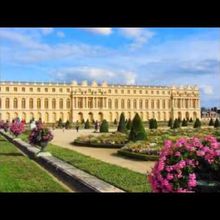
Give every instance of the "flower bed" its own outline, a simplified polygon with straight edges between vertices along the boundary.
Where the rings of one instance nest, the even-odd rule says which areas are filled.
[[[79,137],[75,139],[73,143],[74,145],[83,146],[99,147],[114,148],[120,148],[124,146],[128,141],[127,135],[117,132],[116,133],[99,135],[100,136],[88,135],[84,135]]]
[[[212,191],[220,192],[220,144],[215,137],[209,135],[200,139],[196,137],[188,138],[181,138],[175,142],[168,140],[165,142],[158,161],[153,169],[151,174],[148,177],[154,192],[197,192]]]

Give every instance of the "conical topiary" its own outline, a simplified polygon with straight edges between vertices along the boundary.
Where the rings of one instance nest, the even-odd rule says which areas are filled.
[[[84,127],[85,129],[89,129],[90,127],[90,123],[88,119],[87,119]]]
[[[109,132],[109,129],[108,122],[104,119],[101,124],[100,127],[100,133]]]
[[[188,125],[187,120],[184,118],[182,122],[182,126],[185,127],[189,126]]]
[[[193,122],[193,120],[194,119],[190,118],[189,122]]]
[[[214,126],[215,123],[214,122],[212,118],[211,118],[209,122],[209,126]]]
[[[61,117],[58,122],[58,127],[61,128],[63,127],[63,123]]]
[[[157,120],[155,119],[150,119],[149,122],[149,129],[157,129]]]
[[[147,136],[146,132],[141,119],[139,115],[138,114],[137,112],[132,122],[132,125],[131,130],[129,136],[129,140],[134,141],[142,140],[146,140]]]
[[[200,128],[201,126],[201,121],[197,118],[194,124],[194,128]]]
[[[68,129],[70,128],[70,121],[68,119],[65,124],[65,128]]]
[[[124,113],[121,113],[120,118],[119,124],[117,130],[117,131],[122,133],[126,133],[127,129],[126,128],[125,118]]]
[[[220,127],[220,123],[218,119],[216,119],[214,125],[215,129],[216,128]]]
[[[171,117],[168,122],[168,127],[172,128],[173,126],[173,121]]]
[[[131,130],[132,122],[130,118],[129,118],[127,122],[126,127],[127,130]]]
[[[173,127],[171,128],[176,129],[180,127],[180,123],[178,119],[175,119],[174,122]]]

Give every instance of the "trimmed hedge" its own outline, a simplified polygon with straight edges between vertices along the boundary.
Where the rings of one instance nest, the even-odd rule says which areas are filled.
[[[124,113],[121,113],[120,118],[119,124],[117,130],[118,132],[125,133],[127,132],[125,120],[125,116]]]
[[[118,150],[117,154],[118,152],[118,156],[119,155],[134,159],[148,161],[157,161],[159,159],[159,155],[150,155],[138,153],[131,152],[124,150]]]
[[[109,132],[109,128],[108,123],[106,120],[103,120],[100,127],[100,133],[102,133]]]
[[[104,148],[120,148],[122,147],[127,143],[123,144],[113,144],[97,143],[89,143],[77,141],[74,141],[72,144],[79,146],[91,147]]]

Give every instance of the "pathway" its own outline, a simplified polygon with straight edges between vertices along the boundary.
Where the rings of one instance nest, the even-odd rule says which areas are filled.
[[[100,133],[93,133],[93,129],[84,130],[80,130],[77,134],[76,130],[65,130],[64,133],[62,129],[57,129],[53,131],[54,136],[54,140],[52,142],[53,144],[61,146],[61,147],[71,149],[76,151],[85,155],[87,155],[100,160],[123,167],[127,168],[134,171],[145,174],[150,171],[155,163],[156,162],[139,161],[123,158],[116,155],[118,149],[107,149],[101,148],[83,147],[72,145],[71,142],[73,142],[75,138],[81,135],[85,135],[89,134],[100,135]]]

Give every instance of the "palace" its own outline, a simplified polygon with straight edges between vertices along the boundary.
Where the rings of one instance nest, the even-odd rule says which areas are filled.
[[[167,121],[171,118],[194,118],[200,118],[200,98],[198,86],[182,86],[178,87],[158,86],[116,85],[110,85],[105,82],[98,84],[95,82],[88,84],[86,80],[79,84],[75,81],[67,84],[55,83],[12,82],[6,82],[0,81],[0,120],[11,120],[17,116],[28,121],[33,118],[37,119],[41,118],[44,123],[54,123],[61,118],[64,121],[69,120],[75,122],[89,119],[90,121],[95,120],[101,120],[105,119],[112,123],[115,119],[119,121],[120,113],[124,112],[126,118],[132,118],[137,111],[144,121],[155,118],[159,121]]]

